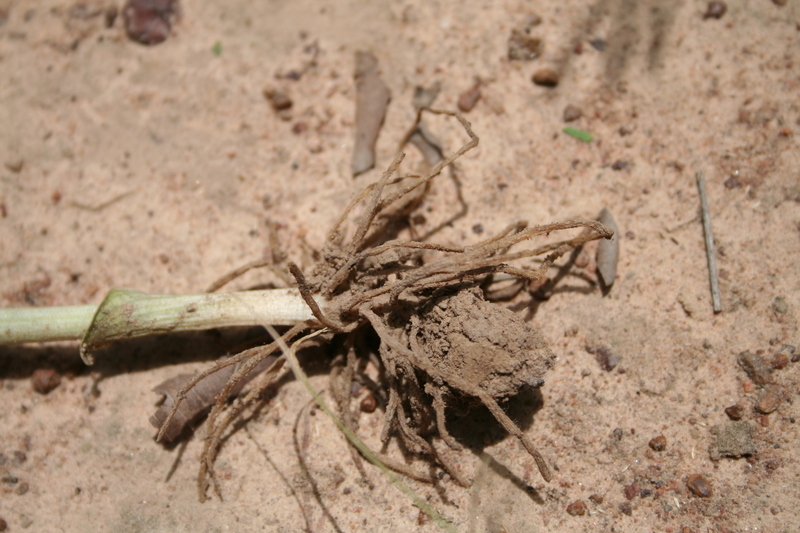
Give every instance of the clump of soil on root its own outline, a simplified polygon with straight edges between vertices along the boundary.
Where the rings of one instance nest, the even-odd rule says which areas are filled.
[[[404,155],[400,153],[379,180],[356,195],[329,233],[318,263],[306,274],[294,263],[286,265],[315,318],[284,333],[281,339],[287,344],[309,330],[327,328],[334,335],[344,336],[332,370],[332,388],[343,424],[354,433],[358,429],[350,392],[364,358],[373,357],[358,340],[369,334],[379,337],[378,362],[385,376],[386,404],[382,441],[398,438],[408,452],[421,453],[447,471],[460,485],[469,483],[437,453],[433,439],[440,439],[453,449],[462,448],[447,431],[444,414],[448,401],[455,397],[485,405],[507,432],[518,439],[535,460],[545,481],[551,478],[549,467],[532,442],[505,413],[498,403],[527,387],[541,386],[545,372],[554,365],[554,356],[539,333],[510,310],[485,299],[482,288],[493,274],[505,273],[528,283],[540,282],[556,259],[588,241],[611,237],[613,232],[598,222],[580,219],[538,226],[517,221],[495,236],[469,246],[440,245],[432,242],[392,238],[421,203],[432,180],[479,141],[466,120],[457,113],[424,109],[417,116],[418,123],[423,111],[457,118],[470,141],[425,174],[396,174]],[[234,368],[208,416],[204,450],[198,480],[199,496],[204,501],[211,482],[219,493],[212,467],[225,430],[283,371],[284,358],[274,343],[247,350],[220,362],[188,381],[177,394],[157,438],[163,438],[187,393],[201,381],[226,367]],[[533,238],[575,228],[583,230],[573,238],[529,248],[517,247]],[[434,482],[430,473],[417,473],[403,462],[375,453],[388,467],[419,480]],[[246,394],[229,403],[230,394],[265,365],[269,367],[254,382]],[[346,223],[356,208],[363,207],[350,232]]]

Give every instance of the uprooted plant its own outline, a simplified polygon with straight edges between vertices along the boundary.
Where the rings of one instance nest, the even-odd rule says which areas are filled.
[[[304,273],[294,262],[286,265],[297,285],[296,294],[308,306],[295,319],[282,322],[294,325],[273,343],[248,349],[221,361],[185,382],[153,419],[160,428],[157,440],[171,440],[189,400],[201,405],[210,399],[191,397],[194,390],[203,380],[218,379],[213,405],[208,415],[197,488],[202,502],[212,482],[216,488],[213,465],[226,429],[246,408],[256,402],[280,373],[286,359],[282,349],[307,331],[325,329],[323,340],[342,335],[341,356],[334,359],[331,392],[338,404],[341,423],[354,434],[358,423],[352,409],[350,389],[362,359],[370,356],[359,341],[372,329],[380,341],[377,358],[384,374],[387,395],[381,439],[385,443],[396,436],[406,450],[423,454],[446,470],[460,485],[469,483],[437,451],[434,438],[457,450],[461,446],[447,431],[445,411],[449,401],[468,397],[484,405],[508,433],[517,438],[535,461],[544,480],[552,478],[546,462],[530,438],[506,414],[499,403],[527,387],[539,387],[555,358],[541,335],[514,312],[485,298],[483,288],[498,273],[532,283],[542,280],[555,260],[588,241],[611,237],[614,232],[598,222],[578,219],[538,226],[518,221],[491,238],[464,247],[414,240],[386,239],[421,203],[432,180],[479,141],[466,120],[457,113],[425,109],[431,113],[456,117],[470,138],[468,142],[425,174],[396,175],[404,155],[399,153],[378,182],[369,185],[353,198],[328,234],[316,266]],[[84,338],[83,349],[125,336],[129,323],[113,334],[98,333],[97,321],[104,311],[102,304]],[[583,229],[576,237],[531,248],[517,246],[539,236],[574,228]],[[390,468],[418,480],[432,482],[432,478],[382,454],[374,454]],[[257,378],[244,395],[229,403],[229,398],[259,371]],[[198,311],[198,303],[186,304],[180,322]],[[535,258],[535,267],[510,264]],[[358,207],[363,207],[359,216],[352,216]],[[111,305],[104,316],[115,313]],[[252,299],[245,309],[253,309]]]

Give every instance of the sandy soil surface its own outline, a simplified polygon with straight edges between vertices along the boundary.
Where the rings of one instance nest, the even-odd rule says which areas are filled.
[[[594,248],[589,245],[546,301],[521,296],[512,304],[548,340],[559,359],[538,396],[519,398],[507,406],[556,468],[553,482],[545,484],[517,440],[505,437],[485,413],[453,421],[454,432],[477,443],[452,459],[474,485],[461,489],[446,476],[438,487],[408,482],[461,531],[797,531],[800,526],[799,442],[800,344],[800,9],[797,2],[729,1],[722,18],[704,17],[707,3],[612,0],[453,2],[185,1],[171,37],[150,48],[128,40],[119,18],[107,28],[104,1],[0,1],[0,304],[7,307],[97,303],[114,286],[170,294],[200,293],[221,274],[271,252],[266,220],[279,223],[281,243],[302,263],[354,192],[380,175],[414,117],[411,99],[415,86],[442,83],[437,106],[454,110],[459,96],[480,76],[482,98],[468,115],[481,145],[457,163],[466,212],[458,214],[454,182],[443,176],[422,208],[427,228],[459,215],[433,239],[446,243],[472,243],[519,219],[542,223],[612,211],[620,229],[621,253],[616,283],[605,297],[595,283]],[[107,347],[91,370],[81,365],[75,344],[0,348],[0,516],[9,531],[417,531],[437,529],[373,467],[368,470],[373,489],[360,482],[344,439],[322,413],[300,415],[298,441],[305,451],[309,481],[299,463],[292,430],[309,397],[299,384],[287,378],[260,414],[226,440],[216,464],[224,498],[198,504],[195,483],[201,439],[170,450],[157,445],[148,418],[159,398],[150,389],[175,374],[203,369],[226,348],[227,338],[208,334],[155,338]],[[354,179],[350,171],[354,133],[354,53],[373,51],[393,96],[377,147],[377,168]],[[695,173],[705,172],[718,251],[723,312],[713,314]],[[542,18],[529,32],[543,41],[542,56],[530,61],[510,61],[506,52],[512,29],[525,27],[533,14]],[[56,368],[63,377],[60,385],[47,395],[33,391],[31,375],[40,368]],[[453,122],[431,119],[429,126],[451,151],[464,140]],[[587,144],[562,133],[566,106],[579,107],[582,117],[568,124],[594,134]],[[266,86],[286,92],[295,104],[282,118],[261,93]],[[361,433],[375,447],[382,416],[379,411],[361,417]],[[278,281],[269,271],[236,280],[232,289]],[[759,355],[767,369],[745,371],[736,359],[744,351]],[[555,88],[532,84],[533,73],[551,68],[560,76]],[[307,363],[317,388],[328,386],[325,361]],[[697,474],[712,491],[701,498],[686,485]],[[750,455],[711,459],[728,444]],[[317,48],[316,62],[296,80],[278,76],[307,66]],[[729,408],[735,405],[743,422],[731,436]],[[408,169],[420,160],[411,149]]]

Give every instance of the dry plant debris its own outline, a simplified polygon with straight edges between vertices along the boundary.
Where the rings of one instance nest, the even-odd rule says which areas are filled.
[[[306,331],[325,328],[331,332],[317,337],[317,342],[329,340],[332,334],[343,336],[332,372],[332,389],[345,428],[356,433],[357,421],[350,391],[364,358],[373,357],[383,368],[388,395],[381,438],[385,444],[396,437],[406,450],[426,455],[462,484],[469,484],[437,451],[433,439],[440,439],[452,448],[460,448],[445,426],[445,409],[453,399],[466,399],[485,405],[507,432],[519,439],[535,461],[544,480],[552,477],[548,466],[531,439],[505,414],[499,402],[527,387],[538,387],[555,359],[541,335],[510,310],[485,300],[479,286],[492,274],[501,273],[536,282],[543,278],[555,260],[588,241],[612,237],[613,232],[599,222],[580,219],[538,226],[518,221],[496,235],[472,245],[456,246],[387,237],[420,204],[432,180],[479,141],[468,123],[459,113],[422,109],[417,116],[417,126],[424,112],[457,118],[470,140],[423,175],[396,174],[405,154],[399,153],[377,183],[370,184],[355,196],[329,232],[317,265],[306,274],[294,262],[287,265],[315,319],[290,328],[278,341],[285,346]],[[158,440],[166,439],[183,403],[206,377],[233,367],[209,414],[198,483],[200,501],[205,500],[210,483],[219,491],[212,468],[220,443],[231,422],[279,376],[285,360],[275,342],[231,356],[189,380],[177,393],[169,392],[173,402],[159,432]],[[422,473],[381,453],[374,453],[390,468],[418,480],[433,482],[431,470]],[[534,238],[569,229],[581,229],[580,234],[564,240],[521,249],[515,247]],[[228,399],[261,364],[269,367],[245,394],[229,404]],[[370,353],[360,340],[371,328],[381,341],[378,354]],[[535,268],[509,263],[543,256]]]
[[[375,161],[375,145],[391,96],[390,90],[380,77],[377,57],[368,52],[358,51],[356,55],[355,75],[356,87],[356,132],[355,147],[353,153],[352,170],[354,177],[374,167]]]

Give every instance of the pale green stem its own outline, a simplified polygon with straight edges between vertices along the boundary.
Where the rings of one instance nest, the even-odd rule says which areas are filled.
[[[0,309],[0,344],[10,344],[72,340],[82,340],[81,354],[88,365],[93,361],[87,351],[117,340],[167,333],[194,331],[225,327],[263,325],[290,326],[315,318],[296,288],[182,296],[162,296],[121,289],[112,290],[99,306],[76,306],[41,308],[14,308]]]

